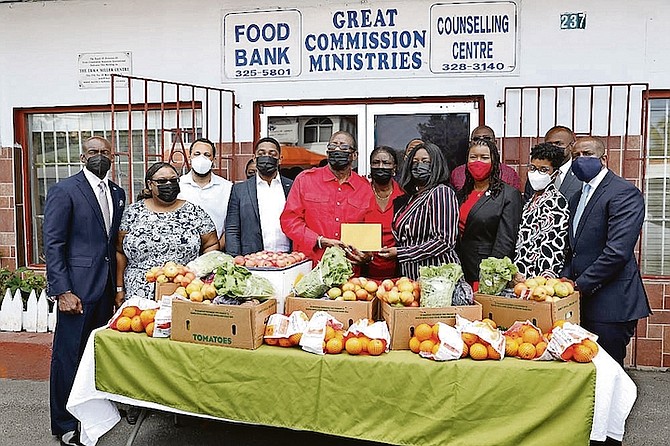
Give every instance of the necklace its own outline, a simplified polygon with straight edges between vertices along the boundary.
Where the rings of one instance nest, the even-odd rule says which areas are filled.
[[[388,200],[393,191],[392,186],[391,188],[386,196],[382,196],[378,193],[376,188],[373,183],[372,187],[373,191],[373,192],[378,199],[381,200]]]

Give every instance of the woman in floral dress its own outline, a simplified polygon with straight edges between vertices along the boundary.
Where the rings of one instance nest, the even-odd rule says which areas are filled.
[[[145,276],[147,271],[154,266],[161,266],[170,260],[184,265],[204,252],[219,249],[215,226],[209,215],[202,208],[189,202],[177,198],[179,191],[179,176],[175,168],[167,163],[159,162],[152,165],[147,171],[145,177],[145,188],[141,193],[138,201],[126,207],[121,222],[117,244],[117,286],[116,303],[120,303],[126,298],[135,297],[154,298],[154,284],[146,281]]]
[[[569,212],[567,199],[554,187],[554,181],[564,160],[564,149],[549,143],[541,143],[531,149],[531,163],[528,170],[528,179],[535,192],[524,206],[517,240],[515,262],[521,274],[528,278],[540,275],[558,277],[562,270],[565,259],[565,254],[568,238]]]

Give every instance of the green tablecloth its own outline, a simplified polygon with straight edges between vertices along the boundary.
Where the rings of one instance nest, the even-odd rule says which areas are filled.
[[[263,346],[255,351],[177,342],[138,334],[103,330],[95,336],[95,379],[98,390],[161,404],[193,413],[246,422],[311,431],[395,444],[420,445],[588,445],[593,415],[596,371],[592,364],[526,361],[510,358],[499,361],[474,361],[469,359],[446,362],[434,362],[407,351],[393,351],[379,357],[340,355],[318,356],[297,349]]]

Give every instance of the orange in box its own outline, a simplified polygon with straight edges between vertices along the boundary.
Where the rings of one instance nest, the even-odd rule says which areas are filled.
[[[465,306],[453,306],[438,308],[414,307],[404,307],[394,306],[382,301],[380,308],[382,317],[387,323],[391,336],[391,348],[394,350],[409,350],[409,340],[413,336],[414,328],[421,323],[426,323],[432,325],[438,322],[442,322],[449,325],[454,326],[457,314],[469,320],[480,320],[482,317],[482,306],[475,301],[475,305]]]

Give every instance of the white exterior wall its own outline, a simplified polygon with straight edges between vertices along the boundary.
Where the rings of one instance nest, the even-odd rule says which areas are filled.
[[[670,88],[670,60],[663,45],[668,36],[663,27],[670,22],[670,4],[665,0],[600,0],[582,1],[518,0],[518,24],[517,69],[515,74],[457,76],[429,74],[414,78],[333,80],[222,82],[222,20],[225,13],[243,10],[268,9],[268,2],[216,0],[185,1],[171,0],[69,0],[65,1],[0,4],[0,142],[3,147],[13,146],[13,108],[51,106],[104,104],[110,101],[109,89],[78,89],[78,53],[132,51],[132,75],[235,89],[240,108],[237,117],[237,141],[248,141],[253,138],[252,105],[254,100],[294,100],[298,99],[437,96],[484,94],[486,102],[486,120],[498,134],[502,133],[502,109],[495,105],[503,96],[505,86],[545,85],[624,82],[649,82],[651,89]],[[323,12],[328,17],[335,9],[366,9],[404,7],[410,2],[372,0],[362,3],[293,0],[282,2],[282,7]],[[569,12],[587,12],[586,30],[559,30],[559,14]],[[425,23],[433,1],[411,0],[412,7]]]

